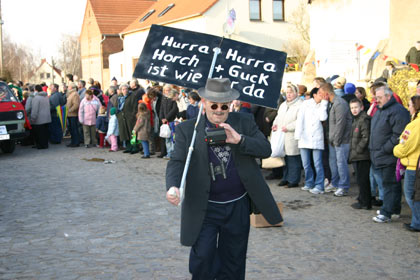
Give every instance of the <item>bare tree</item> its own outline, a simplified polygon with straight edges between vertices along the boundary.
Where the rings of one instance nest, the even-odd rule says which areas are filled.
[[[287,21],[292,24],[295,34],[295,38],[290,40],[283,46],[285,51],[288,53],[288,63],[291,64],[297,64],[295,63],[303,64],[307,55],[308,55],[310,47],[310,27],[309,16],[307,10],[307,0],[300,0],[297,8],[293,11],[289,17],[287,17]]]
[[[81,77],[82,72],[81,65],[81,55],[79,37],[75,35],[64,34],[66,35],[62,35],[61,46],[59,49],[59,57],[57,63],[58,67],[62,70],[67,74],[72,74]]]
[[[3,79],[8,81],[13,80],[28,81],[33,72],[36,67],[36,62],[37,60],[30,47],[19,45],[11,41],[10,37],[6,34],[3,38],[3,48],[4,68]]]

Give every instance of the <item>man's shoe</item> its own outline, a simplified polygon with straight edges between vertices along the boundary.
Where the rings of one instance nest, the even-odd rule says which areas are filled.
[[[89,148],[90,146],[89,145],[85,145],[85,148]]]
[[[130,154],[134,154],[139,153],[139,150],[133,150],[135,151],[131,151]]]
[[[281,179],[279,178],[272,173],[268,175],[264,178],[267,180],[270,180]]]
[[[391,217],[392,220],[396,220],[400,218],[400,215],[398,214],[392,214]],[[376,212],[379,216],[380,214],[380,210],[377,210]]]
[[[163,154],[158,155],[160,156],[156,156],[159,158],[162,158],[166,155]]]
[[[301,190],[308,191],[312,189],[311,187],[305,185],[305,186],[301,188]]]
[[[319,190],[319,189],[315,187],[316,188],[311,189],[309,192],[313,194],[322,194],[325,192],[321,190]]]
[[[376,197],[373,201],[372,199],[372,205],[374,206],[381,207],[383,205],[383,201],[381,200],[376,200]]]
[[[69,147],[75,148],[76,147],[80,147],[80,144],[71,144]]]
[[[410,223],[404,223],[403,225],[405,229],[409,230],[407,231],[416,232],[420,232],[420,229],[413,228]]]
[[[278,185],[279,186],[284,186],[288,185],[288,182],[283,180],[279,182]]]
[[[325,190],[325,186],[326,188],[330,183],[328,179],[326,177],[324,180],[324,188]]]
[[[325,187],[324,191],[326,192],[324,193],[336,192],[337,190],[337,188],[333,186],[331,185],[333,184],[329,184],[329,185]]]
[[[140,157],[144,159],[148,159],[151,157],[149,155],[145,156],[147,155],[144,155]]]
[[[390,221],[391,219],[383,215],[380,214],[378,215],[377,216],[372,218],[374,222],[381,223],[385,223]]]
[[[343,188],[338,188],[336,192],[335,191],[334,196],[339,197],[347,196],[348,194],[348,190],[347,190]]]
[[[296,183],[289,183],[289,185],[288,183],[286,187],[289,188],[293,188],[298,187],[298,184]]]
[[[358,202],[354,203],[351,206],[352,208],[357,209],[363,209],[370,210],[373,208],[370,206],[364,206]]]
[[[127,149],[122,152],[124,153],[131,153],[131,149]]]

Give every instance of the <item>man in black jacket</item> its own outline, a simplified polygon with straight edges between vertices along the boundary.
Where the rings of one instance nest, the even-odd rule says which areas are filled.
[[[372,219],[376,222],[381,223],[390,221],[392,215],[399,215],[401,211],[401,196],[402,194],[401,183],[396,181],[395,171],[397,159],[393,154],[393,147],[398,144],[399,138],[406,125],[410,120],[409,112],[400,104],[396,100],[393,96],[392,90],[385,84],[375,89],[376,100],[378,105],[378,110],[373,117],[371,123],[371,128],[369,144],[370,155],[374,171],[381,175],[383,182],[384,195],[383,200],[383,204],[379,214]]]
[[[255,123],[251,114],[235,113],[229,113],[228,109],[231,102],[239,97],[239,92],[231,88],[229,79],[208,79],[206,87],[199,89],[205,112],[197,126],[197,132],[194,150],[192,154],[190,168],[186,179],[185,196],[182,206],[181,221],[181,245],[191,246],[190,263],[189,267],[194,279],[245,279],[245,271],[246,255],[250,225],[249,214],[250,198],[269,223],[274,224],[281,222],[282,218],[272,195],[260,171],[256,158],[268,158],[271,153],[270,143],[266,139]],[[176,139],[174,152],[167,166],[166,177],[167,200],[174,205],[179,205],[179,187],[195,124],[195,118],[179,124],[176,129]],[[226,135],[225,143],[210,145],[206,138],[206,130],[217,127],[222,128]]]

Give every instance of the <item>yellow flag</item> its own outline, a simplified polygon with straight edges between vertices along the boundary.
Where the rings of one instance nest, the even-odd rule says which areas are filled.
[[[371,49],[368,48],[364,53],[364,55],[369,54],[367,53],[371,52]]]
[[[297,62],[295,65],[295,69],[297,72],[299,68],[299,64]]]

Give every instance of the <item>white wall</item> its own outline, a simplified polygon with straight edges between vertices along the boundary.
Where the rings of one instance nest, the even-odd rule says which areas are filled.
[[[322,76],[327,77],[335,74],[347,76],[347,80],[354,81],[359,80],[359,67],[357,58],[356,43],[362,44],[366,47],[360,51],[360,79],[365,78],[367,63],[381,40],[385,40],[389,38],[390,22],[389,24],[390,5],[389,0],[345,0],[341,1],[323,0],[316,0],[309,7],[311,30],[311,48],[315,50],[316,58],[320,62],[317,68],[317,76]],[[364,54],[368,47],[372,50],[369,54]]]
[[[287,22],[277,22],[272,20],[272,0],[262,0],[262,21],[257,22],[249,20],[249,8],[248,1],[240,0],[220,0],[213,6],[202,16],[166,25],[172,27],[210,34],[218,36],[223,36],[223,25],[226,21],[227,15],[230,9],[235,9],[237,18],[234,32],[230,37],[231,39],[247,43],[277,50],[282,50],[284,44],[290,38],[295,36],[291,30],[293,26]],[[146,30],[124,35],[124,49],[122,53],[113,54],[109,56],[110,68],[110,77],[120,77],[119,81],[123,81],[130,80],[134,71],[132,62],[134,58],[139,58],[144,44],[146,40],[149,30]],[[296,8],[300,0],[285,0],[285,16],[290,15]],[[120,73],[121,64],[123,64],[123,76],[121,77]]]

